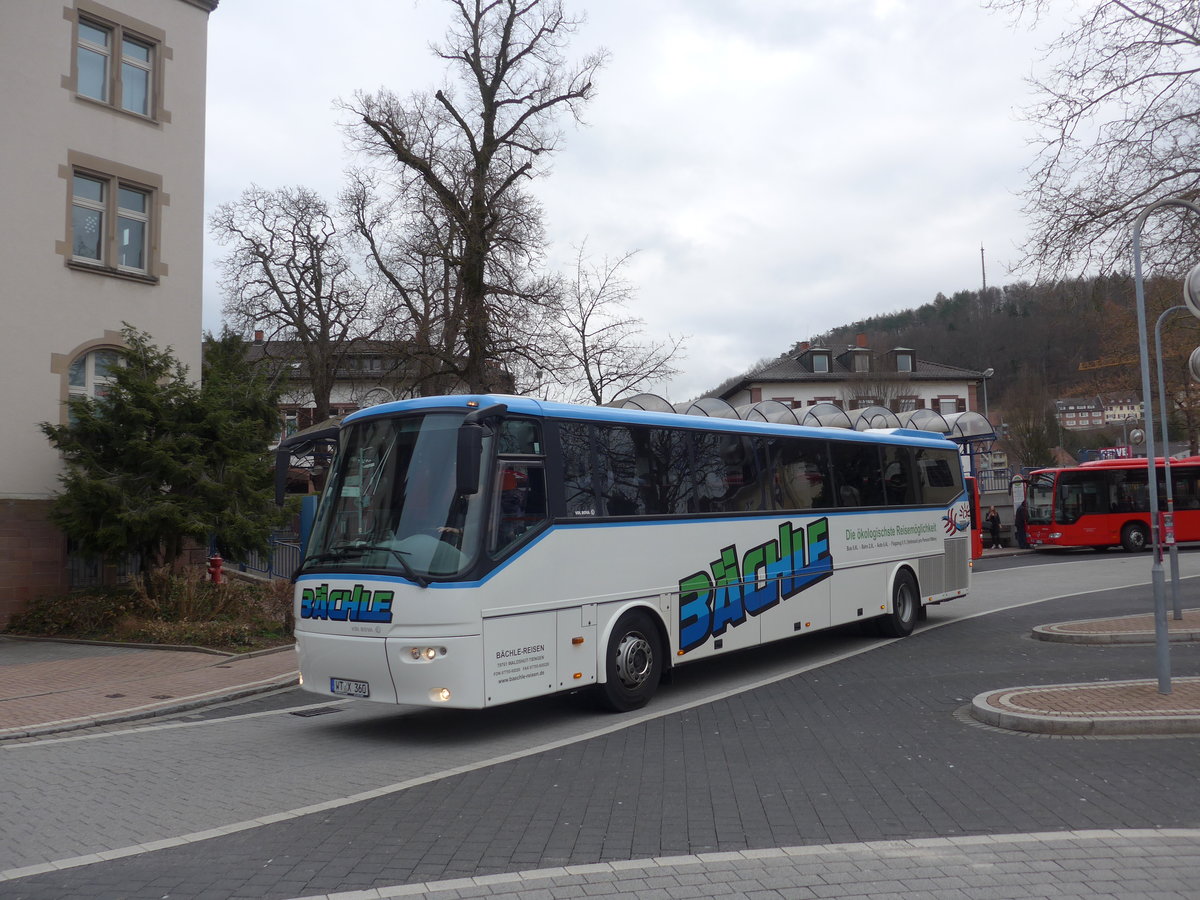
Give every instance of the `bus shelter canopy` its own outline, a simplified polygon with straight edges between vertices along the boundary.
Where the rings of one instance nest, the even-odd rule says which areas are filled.
[[[805,410],[801,423],[802,425],[818,427],[834,427],[852,429],[854,426],[848,414],[835,404],[828,402],[818,402]]]
[[[885,407],[877,405],[872,405],[851,412],[854,430],[862,431],[872,428],[902,428],[900,420],[896,414]]]
[[[683,414],[736,419],[740,418],[736,409],[723,399],[710,397],[705,397],[686,403],[678,404],[677,411]]]
[[[993,441],[997,438],[993,427],[987,418],[977,412],[969,411],[951,414],[944,417],[947,427],[946,436],[959,443],[972,443],[984,441]]]
[[[792,407],[780,401],[774,400],[764,400],[747,407],[742,407],[737,410],[741,418],[750,421],[762,421],[782,424],[795,425],[801,424]]]
[[[660,396],[649,393],[643,393],[620,399],[605,405],[617,408],[638,409],[654,412],[672,413],[676,412],[675,408],[665,399]]]

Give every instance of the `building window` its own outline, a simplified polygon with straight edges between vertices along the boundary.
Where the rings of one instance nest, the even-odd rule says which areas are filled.
[[[913,358],[911,354],[897,354],[896,359],[897,372],[913,372]]]
[[[870,371],[870,358],[866,353],[856,352],[853,358],[853,370],[857,373],[865,373]]]
[[[67,242],[60,242],[59,251],[70,265],[143,280],[154,280],[166,274],[166,268],[158,258],[158,231],[161,208],[169,202],[161,187],[161,179],[153,174],[77,152],[68,153],[68,164],[59,170],[68,185],[70,193],[67,224]]]
[[[958,398],[954,397],[939,397],[937,401],[937,411],[943,415],[950,414],[958,411]]]
[[[77,95],[142,117],[157,118],[155,100],[161,40],[140,32],[135,25],[106,20],[89,14],[78,17],[75,33],[74,88]]]
[[[103,257],[104,237],[105,229],[104,225],[107,183],[102,180],[76,174],[73,181],[72,214],[72,256],[78,259],[101,261]]]
[[[811,356],[812,368],[813,373],[828,373],[830,370],[830,358],[828,354],[822,353],[816,353]]]
[[[67,373],[67,396],[69,400],[104,400],[108,395],[112,380],[112,372],[120,363],[120,353],[112,349],[97,349],[77,356],[71,361]],[[67,423],[73,425],[77,422],[68,404],[66,412]]]
[[[127,184],[115,178],[76,171],[72,180],[71,257],[78,261],[101,264],[132,273],[149,274],[148,243],[152,192],[144,187]]]
[[[119,352],[112,349],[97,349],[76,357],[71,363],[68,370],[68,398],[73,399],[81,398],[102,399],[107,396],[113,371],[119,363]]]

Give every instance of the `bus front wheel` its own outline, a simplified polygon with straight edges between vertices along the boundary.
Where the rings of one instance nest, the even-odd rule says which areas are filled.
[[[877,619],[879,631],[883,636],[896,638],[908,636],[913,631],[918,614],[920,603],[916,582],[910,572],[902,570],[897,575],[892,588],[892,611]]]
[[[1129,552],[1139,552],[1146,549],[1149,543],[1149,537],[1146,527],[1140,523],[1131,523],[1124,526],[1121,532],[1121,543],[1124,549]]]
[[[621,617],[612,631],[606,653],[606,682],[599,686],[602,703],[613,711],[622,712],[644,707],[654,693],[662,674],[664,662],[662,646],[656,625],[645,611],[635,610]]]

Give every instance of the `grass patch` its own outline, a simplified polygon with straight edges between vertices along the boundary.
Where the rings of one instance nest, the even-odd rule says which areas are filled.
[[[59,596],[39,598],[10,621],[5,633],[16,635],[154,644],[198,646],[234,654],[289,645],[293,642],[292,585],[280,580],[263,584],[233,581],[217,585],[205,580],[203,569],[154,572],[152,593],[137,587],[98,587]]]

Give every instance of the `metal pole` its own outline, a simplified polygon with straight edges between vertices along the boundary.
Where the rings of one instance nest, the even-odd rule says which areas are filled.
[[[1157,485],[1153,425],[1153,399],[1149,370],[1144,286],[1141,265],[1141,230],[1150,213],[1164,206],[1181,206],[1200,215],[1200,208],[1188,201],[1173,198],[1157,201],[1147,206],[1135,220],[1132,231],[1132,245],[1139,334],[1139,350],[1144,412],[1146,424],[1148,487],[1151,511],[1151,532],[1153,544],[1152,580],[1154,599],[1157,671],[1159,694],[1171,694],[1168,627],[1167,623],[1158,517]]]
[[[1161,333],[1164,322],[1174,312],[1190,312],[1186,304],[1167,308],[1158,318],[1155,329],[1155,352],[1157,367],[1157,379],[1163,448],[1167,511],[1164,521],[1167,547],[1169,552],[1172,584],[1172,603],[1173,619],[1182,620],[1179,583],[1178,549],[1174,534],[1174,526],[1173,485],[1168,436],[1168,407],[1164,382]]]

